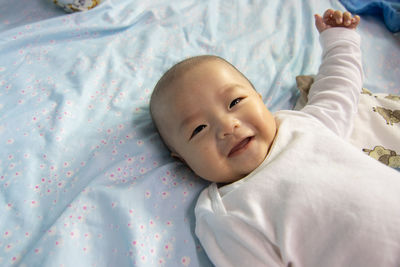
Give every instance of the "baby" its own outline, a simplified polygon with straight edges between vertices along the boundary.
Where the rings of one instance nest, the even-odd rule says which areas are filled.
[[[219,266],[400,266],[400,176],[398,172],[369,157],[345,141],[352,129],[353,118],[357,111],[358,94],[362,86],[362,71],[360,45],[360,38],[355,29],[361,19],[357,16],[328,9],[322,16],[315,15],[315,22],[323,50],[322,64],[310,90],[308,104],[300,111],[281,111],[271,114],[249,80],[232,65],[217,56],[202,56],[186,59],[169,69],[158,82],[151,97],[150,107],[151,115],[162,138],[173,156],[184,162],[199,176],[213,183],[201,193],[195,209],[196,219],[196,234],[212,262]]]

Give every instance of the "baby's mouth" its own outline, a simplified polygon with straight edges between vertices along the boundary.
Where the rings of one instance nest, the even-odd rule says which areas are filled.
[[[251,136],[251,137],[244,138],[244,139],[234,146],[231,150],[228,155],[228,157],[232,157],[237,155],[243,151],[247,148],[249,143],[251,142],[254,137],[255,136]]]

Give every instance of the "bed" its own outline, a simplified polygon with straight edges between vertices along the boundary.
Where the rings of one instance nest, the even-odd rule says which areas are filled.
[[[0,266],[212,266],[194,233],[195,223],[193,210],[199,193],[207,184],[198,178],[181,163],[170,157],[151,121],[148,105],[152,89],[162,73],[175,63],[186,57],[202,54],[216,54],[229,60],[248,76],[272,111],[293,108],[299,96],[295,76],[316,74],[319,65],[321,50],[318,43],[318,34],[313,24],[313,15],[329,8],[346,10],[341,1],[318,0],[168,1],[106,0],[93,9],[68,14],[48,0],[22,0],[0,2]],[[363,39],[362,46],[366,88],[374,93],[400,95],[400,35],[388,29],[382,12],[371,12],[361,16],[362,22],[358,30]],[[400,123],[393,120],[392,129],[398,129]],[[375,150],[371,147],[363,151],[370,154]],[[400,153],[400,148],[396,148],[392,154]]]

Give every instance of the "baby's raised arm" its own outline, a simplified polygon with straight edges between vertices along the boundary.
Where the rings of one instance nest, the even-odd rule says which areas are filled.
[[[353,17],[351,13],[347,11],[343,13],[339,10],[335,11],[331,9],[327,9],[324,14],[322,18],[319,14],[314,15],[315,19],[315,23],[317,30],[321,33],[325,30],[334,27],[343,27],[351,29],[356,29],[360,21],[360,17],[357,15]]]
[[[315,118],[338,135],[346,139],[351,133],[353,122],[353,118],[357,111],[357,106],[363,79],[360,44],[361,39],[358,33],[354,29],[358,26],[360,19],[358,16],[352,17],[351,13],[345,12],[335,11],[328,9],[322,17],[318,15],[315,16],[315,23],[316,27],[320,33],[320,40],[323,52],[321,65],[312,85],[309,92],[307,105],[301,110]]]

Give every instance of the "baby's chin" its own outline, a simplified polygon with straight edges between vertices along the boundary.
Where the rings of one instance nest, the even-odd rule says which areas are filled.
[[[238,173],[232,172],[221,174],[218,176],[214,176],[216,175],[206,177],[202,177],[203,179],[208,181],[217,183],[219,185],[224,185],[233,183],[249,175],[256,167],[250,171]]]
[[[203,166],[197,170],[197,171],[193,169],[197,175],[208,181],[217,183],[228,184],[232,183],[244,178],[250,174],[261,165],[267,156],[268,150],[266,146],[257,147],[257,144],[253,144],[253,146],[246,152],[229,159],[222,164],[216,164],[215,166],[211,166],[211,161],[208,166]]]

